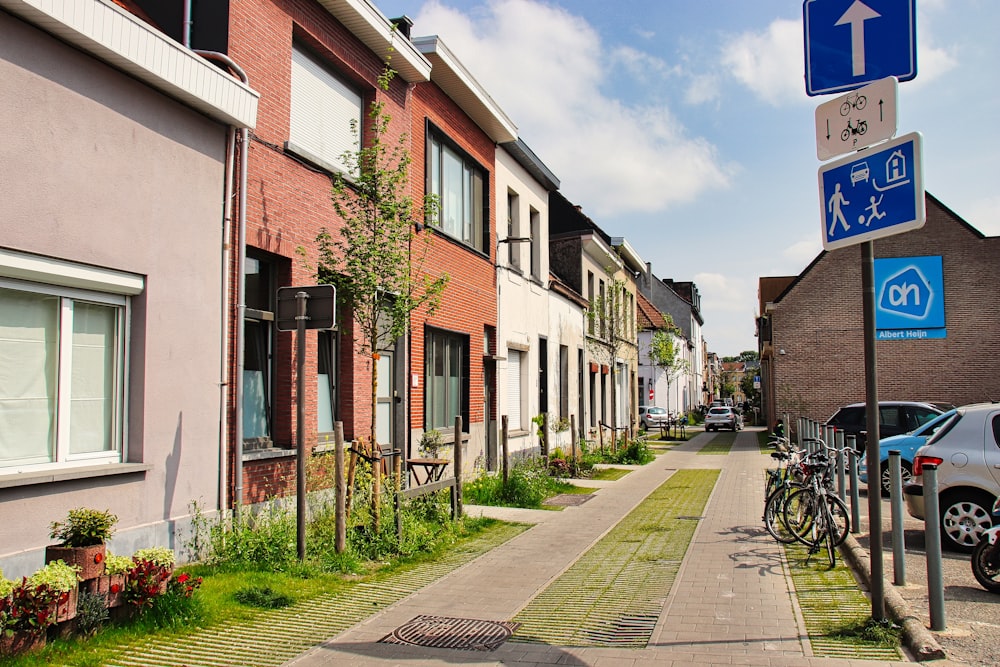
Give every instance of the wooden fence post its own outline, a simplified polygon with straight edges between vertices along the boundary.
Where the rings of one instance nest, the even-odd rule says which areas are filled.
[[[456,480],[454,505],[456,518],[461,517],[463,512],[462,495],[462,471],[463,463],[462,440],[462,416],[456,416],[454,427],[454,475]]]
[[[508,415],[503,415],[501,419],[502,425],[502,433],[501,437],[502,449],[502,460],[501,467],[503,483],[506,486],[509,480],[509,452],[508,429]]]
[[[343,423],[339,421],[335,424],[335,550],[338,554],[345,552],[346,547],[346,486],[343,429]]]

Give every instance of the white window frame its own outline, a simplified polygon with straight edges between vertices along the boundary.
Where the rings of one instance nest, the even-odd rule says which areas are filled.
[[[12,460],[0,463],[0,474],[120,462],[127,460],[127,383],[129,363],[129,332],[131,328],[131,295],[142,291],[145,282],[141,276],[69,263],[58,260],[3,251],[0,255],[0,287],[11,290],[52,296],[59,299],[59,344],[57,354],[57,384],[55,402],[55,441],[52,461],[33,459]],[[73,343],[73,314],[75,305],[82,301],[116,308],[114,352],[116,365],[113,381],[113,398],[111,432],[111,450],[70,454],[70,402]],[[111,290],[107,292],[68,286],[85,285]],[[18,279],[13,276],[46,279],[45,283]]]
[[[519,349],[508,348],[507,355],[507,387],[506,402],[508,421],[508,430],[521,431],[525,430],[523,419],[524,412],[522,402],[524,396],[525,372],[527,357],[527,352]]]
[[[349,178],[357,177],[357,165],[349,165],[343,158],[344,152],[356,152],[361,138],[363,97],[357,90],[330,71],[329,67],[296,43],[292,50],[289,139],[286,148],[329,171],[342,173]]]

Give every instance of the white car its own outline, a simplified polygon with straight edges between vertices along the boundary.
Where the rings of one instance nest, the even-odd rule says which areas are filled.
[[[638,409],[640,425],[648,431],[669,425],[669,416],[665,408],[653,406],[640,406]]]
[[[743,422],[742,415],[732,407],[726,406],[716,406],[710,408],[705,417],[704,425],[705,431],[714,431],[723,428],[731,429],[733,432],[743,429]]]

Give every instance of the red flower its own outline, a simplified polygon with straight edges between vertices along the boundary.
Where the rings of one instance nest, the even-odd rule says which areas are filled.
[[[182,573],[176,578],[178,582],[179,583],[183,584],[187,582],[190,578],[190,575],[187,573]]]

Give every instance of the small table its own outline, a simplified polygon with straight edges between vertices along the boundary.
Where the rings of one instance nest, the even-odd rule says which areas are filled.
[[[407,466],[413,473],[413,478],[417,486],[440,480],[450,461],[449,459],[422,458],[406,459]],[[420,481],[417,471],[418,468],[422,468],[424,472],[424,480]]]

